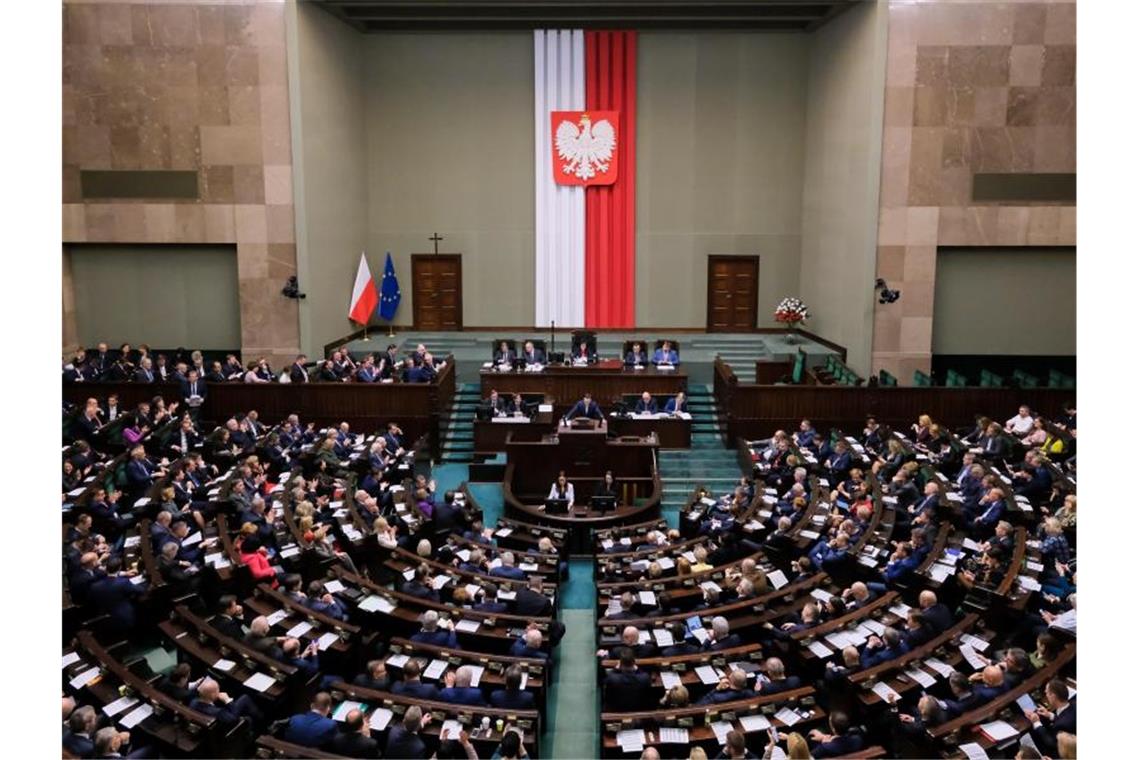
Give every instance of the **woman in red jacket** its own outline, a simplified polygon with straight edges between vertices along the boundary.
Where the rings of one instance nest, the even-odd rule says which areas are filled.
[[[241,562],[249,568],[255,582],[266,580],[271,580],[272,587],[276,588],[278,584],[276,572],[269,563],[267,549],[261,545],[260,539],[255,535],[249,535],[239,540],[238,550]]]

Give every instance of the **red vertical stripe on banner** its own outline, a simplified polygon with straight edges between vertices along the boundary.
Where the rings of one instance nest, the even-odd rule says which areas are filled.
[[[618,178],[613,185],[587,187],[586,196],[585,322],[588,327],[628,328],[634,326],[636,197],[636,73],[637,31],[586,31],[586,110],[619,110]]]

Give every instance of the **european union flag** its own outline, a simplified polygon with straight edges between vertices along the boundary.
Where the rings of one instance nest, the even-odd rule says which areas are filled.
[[[390,251],[388,252],[381,288],[381,295],[379,305],[379,313],[382,319],[389,322],[393,320],[401,299],[401,295]]]

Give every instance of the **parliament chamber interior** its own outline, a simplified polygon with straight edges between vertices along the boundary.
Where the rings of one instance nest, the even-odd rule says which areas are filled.
[[[697,0],[585,2],[498,0],[62,0],[62,756],[66,758],[1075,758],[1077,669],[1076,4],[1062,0]],[[1096,372],[1127,374],[1103,357]]]

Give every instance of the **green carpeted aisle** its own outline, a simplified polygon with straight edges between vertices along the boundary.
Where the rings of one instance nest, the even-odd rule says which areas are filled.
[[[560,588],[560,618],[566,627],[566,633],[555,655],[555,676],[548,699],[547,729],[541,746],[542,756],[549,758],[590,758],[598,756],[599,740],[598,728],[599,700],[597,681],[594,599],[595,595],[592,560],[570,560],[570,580]]]

